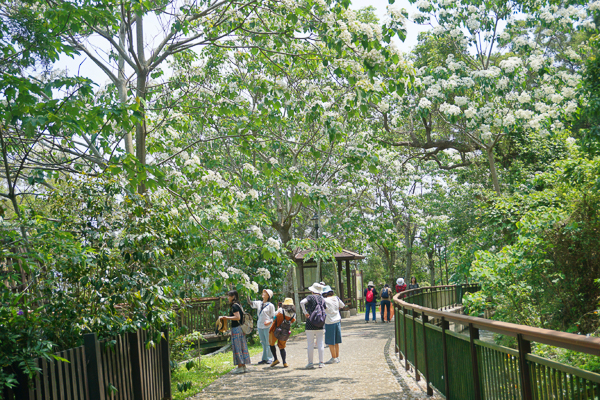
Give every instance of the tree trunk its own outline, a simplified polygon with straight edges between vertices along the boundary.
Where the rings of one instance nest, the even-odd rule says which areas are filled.
[[[435,269],[434,250],[430,250],[432,251],[427,251],[428,261],[430,276],[430,284],[431,286],[435,286]]]
[[[410,280],[410,278],[412,271],[412,236],[411,231],[410,214],[407,218],[405,233],[406,260],[406,276],[405,280]]]
[[[148,70],[145,58],[144,46],[143,13],[139,10],[136,14],[136,31],[137,55],[139,64],[137,73],[136,92],[137,99],[139,102],[139,111],[141,115],[140,120],[136,125],[136,156],[139,162],[144,166],[146,165],[146,133],[147,135],[145,116],[145,105],[148,76]],[[147,191],[144,183],[138,185],[138,193],[143,194]]]
[[[125,107],[127,102],[127,84],[125,72],[125,62],[124,58],[120,55],[118,65],[119,70],[118,77],[118,82],[117,87],[119,94],[119,98],[121,106]],[[131,131],[127,131],[124,136],[125,142],[125,149],[127,154],[134,155],[133,141]],[[122,48],[126,48],[126,28],[124,23],[122,23],[119,32],[119,44]]]
[[[495,163],[493,148],[494,147],[490,148],[487,148],[486,150],[488,158],[491,176],[492,182],[495,190],[497,194],[501,194],[501,189],[500,189],[498,177],[496,168]]]

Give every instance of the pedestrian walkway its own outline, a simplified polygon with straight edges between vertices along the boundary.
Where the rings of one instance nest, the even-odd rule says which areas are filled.
[[[303,369],[307,363],[306,336],[302,334],[290,339],[287,345],[287,356],[288,368],[283,368],[281,364],[273,368],[256,364],[260,359],[260,355],[253,357],[250,372],[240,375],[227,375],[214,382],[197,395],[193,399],[317,399],[321,400],[334,399],[441,399],[441,396],[427,397],[424,382],[415,382],[414,373],[409,375],[399,363],[394,351],[394,323],[373,323],[365,324],[363,315],[359,315],[342,320],[342,338],[343,342],[340,346],[340,364],[325,365],[322,369],[316,368],[309,370]],[[324,361],[330,360],[329,350],[326,346]],[[317,350],[313,358],[318,361]]]

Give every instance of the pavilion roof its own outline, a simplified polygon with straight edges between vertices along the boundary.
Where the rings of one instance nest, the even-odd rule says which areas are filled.
[[[335,254],[334,257],[336,261],[341,260],[360,260],[366,258],[366,257],[355,252],[348,250],[344,249],[340,252]],[[299,260],[304,260],[304,256],[313,250],[306,250],[298,252],[293,256],[294,260],[301,261]]]

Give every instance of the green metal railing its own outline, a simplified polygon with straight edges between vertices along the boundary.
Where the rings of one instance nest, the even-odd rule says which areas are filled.
[[[479,290],[477,284],[420,288],[398,294],[394,298],[396,351],[408,371],[410,363],[414,367],[417,380],[426,379],[427,393],[432,396],[434,388],[448,399],[470,400],[495,399],[507,400],[512,399],[555,399],[600,400],[600,375],[562,364],[531,354],[531,342],[538,342],[600,356],[600,339],[478,318],[452,313],[444,310],[461,304],[463,294]],[[518,344],[517,350],[482,341],[479,337],[479,329],[516,337]],[[450,323],[468,328],[468,335],[450,331]]]

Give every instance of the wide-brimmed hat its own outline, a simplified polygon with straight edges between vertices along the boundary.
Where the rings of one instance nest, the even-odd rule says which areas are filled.
[[[323,286],[319,283],[313,283],[313,285],[312,286],[308,288],[308,290],[315,294],[322,294],[323,290]]]
[[[369,286],[374,287],[373,281],[369,281],[367,286]]]
[[[226,331],[227,329],[227,321],[228,320],[219,318],[216,322],[215,333],[216,334],[222,333]]]
[[[292,305],[292,306],[294,305],[293,300],[292,298],[285,298],[284,302],[281,304],[284,306],[288,305]]]
[[[270,300],[273,296],[273,291],[269,289],[263,289],[263,293],[264,292],[266,291],[269,296],[269,298]]]
[[[326,293],[333,292],[333,289],[328,285],[323,288],[322,293]]]
[[[396,282],[398,286],[399,285],[401,286],[405,283],[403,278],[398,278]]]

